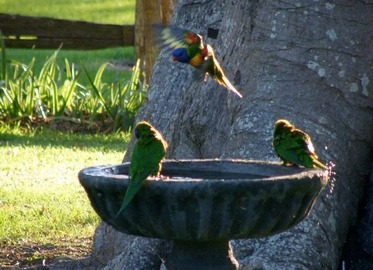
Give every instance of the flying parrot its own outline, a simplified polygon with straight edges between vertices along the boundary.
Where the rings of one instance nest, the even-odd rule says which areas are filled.
[[[200,71],[204,80],[208,74],[218,83],[234,93],[241,98],[243,97],[236,88],[231,83],[225,75],[215,55],[213,48],[208,44],[204,44],[201,36],[191,31],[172,26],[154,25],[153,26],[155,36],[154,38],[156,43],[161,45],[159,47],[167,47],[172,49],[173,60],[176,61],[189,64]]]
[[[318,160],[318,157],[315,153],[314,148],[309,135],[302,131],[296,128],[286,120],[281,119],[275,122],[272,145],[277,156],[282,160],[284,165],[290,166],[291,165],[295,165],[302,166],[306,168],[318,168],[326,170],[328,168]]]
[[[140,188],[142,184],[150,175],[154,176],[158,176],[160,173],[162,165],[162,161],[165,157],[168,144],[163,138],[160,132],[147,122],[143,121],[137,124],[135,128],[135,135],[137,139],[132,152],[129,173],[129,181],[127,189],[119,211],[118,210],[117,216],[124,210],[133,198]]]

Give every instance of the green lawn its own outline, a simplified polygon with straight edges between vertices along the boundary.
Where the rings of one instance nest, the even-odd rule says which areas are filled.
[[[90,21],[99,23],[122,24],[134,24],[135,18],[135,0],[122,0],[118,1],[108,0],[82,0],[78,1],[68,0],[0,0],[0,13],[11,13],[32,16],[41,16],[65,19]],[[60,66],[64,66],[64,59],[67,58],[70,63],[74,63],[79,66],[81,62],[86,66],[90,74],[94,75],[99,67],[104,63],[108,62],[114,64],[104,72],[103,80],[108,82],[117,81],[124,78],[129,78],[129,72],[127,66],[134,63],[134,52],[133,47],[88,51],[80,51],[62,50],[59,54],[57,62]],[[32,57],[36,57],[35,70],[37,74],[46,58],[53,54],[54,50],[22,49],[12,49],[8,48],[7,53],[9,58],[26,64],[29,63]]]
[[[24,260],[17,253],[25,247],[43,246],[48,243],[61,244],[83,242],[92,237],[94,230],[99,222],[99,218],[92,209],[85,193],[78,180],[78,172],[85,167],[106,164],[120,163],[126,150],[129,134],[117,133],[106,135],[73,134],[68,132],[55,131],[45,128],[30,129],[15,126],[11,127],[0,121],[0,268]],[[66,19],[91,21],[99,23],[126,24],[133,24],[135,15],[135,0],[82,0],[78,1],[66,0],[0,0],[0,13],[13,13],[32,16],[43,16]],[[70,64],[75,63],[79,69],[82,62],[93,77],[101,65],[108,62],[112,64],[106,69],[102,78],[103,82],[113,82],[124,78],[128,78],[131,70],[128,64],[134,63],[133,54],[133,47],[90,51],[75,51],[61,50],[58,54],[57,63],[61,69],[65,67],[64,59],[67,58]],[[55,50],[19,49],[6,48],[8,58],[27,64],[34,58],[36,59],[34,74],[39,74],[40,69]],[[25,261],[42,256],[37,252]],[[80,69],[81,77],[86,75]],[[10,252],[12,258],[6,259]],[[4,265],[2,260],[7,260]]]
[[[50,17],[64,19],[90,21],[99,23],[122,24],[134,24],[135,18],[135,0],[119,0],[115,1],[111,0],[42,0],[0,0],[0,13],[11,13],[32,16],[37,16]]]
[[[98,216],[93,212],[88,199],[83,189],[78,182],[77,174],[82,169],[89,166],[120,163],[125,153],[128,137],[122,134],[102,135],[89,135],[65,133],[41,129],[36,132],[24,132],[19,128],[9,128],[3,125],[0,129],[0,155],[2,159],[0,166],[0,243],[21,243],[25,242],[50,243],[57,243],[61,240],[75,239],[91,237],[99,221]]]

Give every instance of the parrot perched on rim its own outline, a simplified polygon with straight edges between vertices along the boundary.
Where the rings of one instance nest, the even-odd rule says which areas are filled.
[[[308,134],[298,129],[288,121],[283,119],[281,119],[275,122],[272,145],[277,156],[282,160],[284,165],[295,165],[302,166],[306,168],[318,168],[326,170],[328,168],[319,161],[314,149],[311,139]]]
[[[162,166],[162,161],[165,157],[168,144],[163,138],[160,132],[155,129],[152,125],[145,121],[140,121],[135,128],[135,135],[137,139],[132,152],[129,170],[129,181],[124,198],[119,211],[118,210],[117,216],[124,210],[133,198],[140,188],[142,184],[150,175],[155,176],[159,176]]]
[[[153,25],[155,43],[160,44],[160,47],[167,47],[172,49],[173,60],[183,63],[187,63],[200,71],[205,81],[207,74],[208,74],[218,83],[234,93],[242,99],[242,95],[231,83],[225,75],[215,55],[213,48],[208,44],[204,44],[201,36],[200,35],[188,30],[172,26]]]

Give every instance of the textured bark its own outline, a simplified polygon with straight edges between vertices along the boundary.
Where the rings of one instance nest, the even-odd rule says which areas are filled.
[[[297,1],[193,1],[181,0],[176,4],[173,24],[196,31],[206,37],[208,28],[219,29],[218,39],[206,39],[214,48],[228,77],[244,96],[241,100],[210,79],[205,83],[193,81],[192,68],[182,64],[172,63],[169,54],[161,53],[153,71],[147,103],[140,110],[137,120],[147,120],[162,132],[169,144],[168,158],[237,158],[267,160],[275,160],[271,145],[273,123],[280,118],[285,118],[311,135],[321,161],[336,163],[330,183],[320,196],[311,214],[307,219],[291,230],[268,238],[232,241],[235,255],[244,269],[337,269],[342,247],[349,228],[356,218],[358,204],[362,194],[363,183],[369,173],[373,140],[373,72],[372,67],[373,35],[373,5],[371,1],[352,1],[344,0],[335,2],[301,0]],[[160,240],[153,240],[154,254],[160,254]],[[145,247],[138,244],[131,255],[140,254]],[[129,157],[133,142],[131,142],[125,160]],[[106,242],[101,245],[102,250],[112,243]],[[120,236],[111,229],[108,235]],[[124,243],[131,246],[134,239]],[[122,269],[130,269],[123,262]],[[121,257],[124,261],[127,255],[123,253]]]
[[[143,72],[143,76],[142,80],[147,83],[149,79],[152,69],[156,59],[156,55],[153,50],[154,47],[152,39],[150,37],[152,36],[151,29],[151,24],[160,24],[158,23],[168,24],[171,18],[174,6],[174,0],[136,0],[136,12],[135,35],[135,58],[141,60],[141,68]]]

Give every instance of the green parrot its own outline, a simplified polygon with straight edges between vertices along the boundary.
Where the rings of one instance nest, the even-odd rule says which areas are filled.
[[[133,198],[140,188],[142,184],[150,175],[154,176],[158,176],[160,173],[162,165],[162,161],[165,157],[168,144],[163,138],[160,132],[155,129],[152,125],[145,121],[140,121],[135,128],[135,135],[137,139],[132,152],[129,173],[129,181],[124,198],[119,211],[118,210],[117,216],[124,210]]]
[[[155,42],[162,45],[159,47],[167,47],[172,49],[173,60],[179,62],[188,64],[199,70],[202,74],[202,78],[206,79],[207,73],[218,83],[234,93],[242,99],[242,95],[231,83],[225,75],[215,55],[213,48],[208,44],[204,44],[201,36],[191,31],[176,27],[173,26],[153,25],[153,29],[155,34]]]
[[[326,170],[328,168],[318,160],[318,157],[315,153],[314,148],[309,135],[302,131],[296,128],[286,120],[281,119],[275,122],[274,131],[272,145],[277,156],[282,160],[284,165],[290,166],[291,165],[295,165],[302,166],[306,168],[318,168]]]

